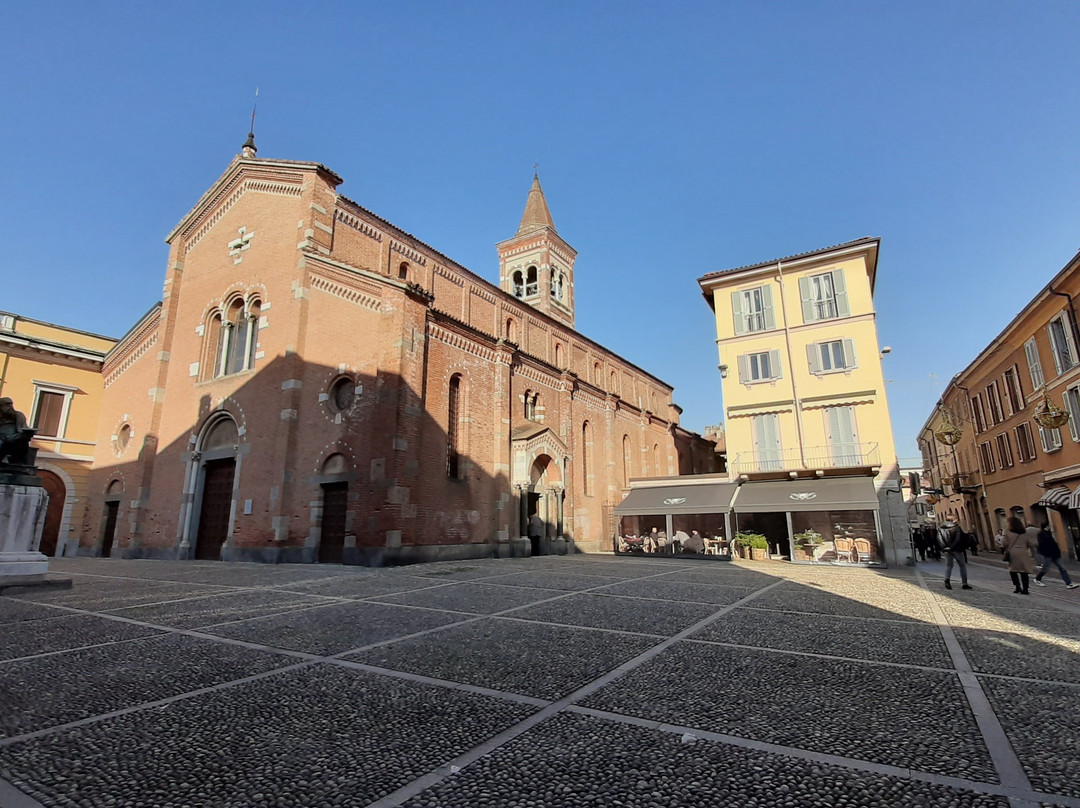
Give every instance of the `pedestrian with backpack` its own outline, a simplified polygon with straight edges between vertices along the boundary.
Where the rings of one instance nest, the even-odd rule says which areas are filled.
[[[1037,537],[1038,552],[1043,558],[1043,564],[1041,569],[1035,577],[1034,581],[1037,586],[1046,586],[1041,580],[1048,570],[1051,563],[1057,567],[1067,589],[1078,589],[1080,585],[1073,583],[1061,560],[1061,550],[1049,529],[1048,523],[1043,523]]]

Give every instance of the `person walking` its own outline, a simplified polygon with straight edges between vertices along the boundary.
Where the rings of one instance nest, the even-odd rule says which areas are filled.
[[[1014,593],[1028,595],[1029,591],[1029,576],[1035,571],[1035,562],[1032,553],[1038,546],[1038,531],[1033,527],[1026,527],[1017,516],[1010,516],[1003,537],[1003,558],[1009,563],[1009,573],[1014,585]]]
[[[959,567],[962,583],[962,589],[968,590],[972,588],[968,583],[966,551],[967,539],[966,535],[955,522],[945,521],[939,530],[940,538],[946,557],[946,563],[944,585],[946,589],[953,589],[950,580],[954,563]]]
[[[1045,586],[1042,579],[1048,570],[1052,562],[1057,568],[1068,590],[1080,588],[1080,584],[1073,583],[1061,560],[1061,550],[1049,529],[1048,524],[1043,522],[1037,536],[1038,553],[1043,557],[1043,565],[1033,581],[1039,586]]]

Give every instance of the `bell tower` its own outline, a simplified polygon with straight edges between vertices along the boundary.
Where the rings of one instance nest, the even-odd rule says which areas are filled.
[[[574,328],[574,264],[577,253],[557,234],[538,176],[534,174],[525,209],[518,231],[514,236],[497,244],[500,268],[500,287],[508,293],[570,327]]]

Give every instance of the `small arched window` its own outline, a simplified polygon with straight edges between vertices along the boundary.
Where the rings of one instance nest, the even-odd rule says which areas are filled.
[[[515,270],[512,275],[512,294],[518,298],[523,298],[525,295],[525,286],[523,273],[519,270]]]
[[[451,479],[459,479],[461,470],[460,456],[461,450],[461,374],[455,374],[450,380],[448,394],[447,445],[447,477]]]
[[[409,263],[405,262],[401,262],[398,268],[398,278],[402,280],[408,280]]]
[[[622,487],[627,487],[631,468],[631,455],[630,440],[628,436],[624,434],[622,441]]]
[[[534,265],[530,265],[526,271],[525,297],[531,297],[539,294],[538,273],[538,268]]]
[[[510,342],[515,342],[515,323],[512,318],[508,318],[505,327],[505,339]]]
[[[653,449],[653,471],[656,476],[663,476],[663,472],[660,461],[660,452],[658,444],[654,444]]]
[[[564,368],[563,367],[563,352],[561,344],[557,343],[555,345],[555,366],[560,369]]]
[[[593,380],[595,384],[599,387],[602,383],[602,370],[600,362],[595,362],[593,368]]]

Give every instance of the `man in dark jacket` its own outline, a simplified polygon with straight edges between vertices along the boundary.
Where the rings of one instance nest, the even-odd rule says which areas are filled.
[[[947,557],[944,584],[946,589],[952,589],[950,580],[954,562],[959,566],[962,582],[962,589],[972,589],[968,582],[966,556],[966,535],[955,522],[947,521],[940,526],[940,539]]]
[[[1041,579],[1047,571],[1051,563],[1057,566],[1067,589],[1073,589],[1080,588],[1078,584],[1072,582],[1069,575],[1061,561],[1061,551],[1047,524],[1043,523],[1038,534],[1038,552],[1043,558],[1043,565],[1035,579],[1035,584],[1039,586],[1045,586]]]

